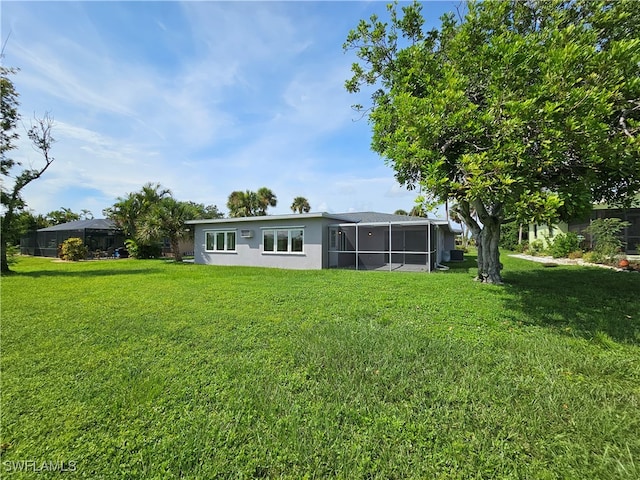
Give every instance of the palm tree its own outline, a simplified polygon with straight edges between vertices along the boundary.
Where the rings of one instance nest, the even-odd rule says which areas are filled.
[[[308,200],[305,197],[299,196],[294,198],[293,202],[290,208],[295,213],[306,213],[310,212],[311,208]]]
[[[256,214],[258,216],[262,216],[266,215],[266,211],[269,206],[274,207],[277,205],[277,198],[275,194],[269,188],[265,187],[261,187],[257,192],[258,202],[258,206]]]
[[[164,197],[150,209],[145,216],[140,219],[137,226],[137,238],[141,243],[149,244],[158,241],[164,237],[169,239],[174,256],[174,260],[177,262],[182,262],[182,254],[179,248],[179,241],[187,235],[185,228],[185,221],[197,217],[197,212],[193,205],[188,202],[180,202],[171,197]]]
[[[249,190],[243,191],[234,191],[228,196],[227,206],[230,212],[229,217],[240,217],[263,216],[267,214],[266,211],[269,206],[275,207],[277,203],[277,199],[274,193],[266,187],[262,187],[256,192]]]
[[[118,197],[116,202],[113,206],[103,210],[103,214],[114,221],[124,232],[127,237],[132,238],[136,237],[138,221],[142,218],[157,204],[163,199],[171,196],[171,190],[162,187],[159,183],[153,183],[149,182],[143,186],[140,192],[128,193],[126,197]]]

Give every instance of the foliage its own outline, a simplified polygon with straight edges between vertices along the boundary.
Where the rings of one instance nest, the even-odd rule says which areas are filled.
[[[562,266],[552,269],[506,256],[505,288],[481,288],[472,281],[474,257],[445,273],[429,274],[348,271],[344,270],[302,271],[215,267],[154,261],[55,263],[43,258],[21,258],[14,275],[2,279],[2,463],[29,459],[76,460],[77,470],[70,478],[185,479],[245,478],[428,479],[507,478],[552,479],[637,479],[640,444],[639,392],[640,300],[637,294],[640,275],[593,268]],[[8,477],[35,478],[29,472]]]
[[[519,243],[519,232],[520,224],[515,221],[501,224],[500,244],[499,244],[501,248],[512,251],[515,251]]]
[[[227,205],[229,209],[229,216],[234,218],[241,217],[263,216],[267,214],[267,210],[269,206],[274,207],[277,205],[277,197],[271,190],[266,187],[262,187],[256,192],[246,190],[245,192],[239,191],[234,191],[229,195]]]
[[[533,255],[538,255],[542,254],[545,250],[545,246],[543,241],[538,239],[533,241],[529,243],[527,251],[528,254]]]
[[[53,127],[53,120],[47,113],[41,118],[35,118],[27,132],[28,137],[34,149],[42,154],[44,159],[44,165],[37,168],[25,168],[18,172],[13,171],[21,164],[6,155],[9,151],[16,148],[15,143],[20,137],[15,130],[20,119],[18,111],[18,94],[9,76],[16,73],[15,69],[0,66],[0,109],[2,116],[0,123],[0,173],[4,178],[1,183],[0,192],[0,202],[2,206],[2,212],[0,238],[0,271],[5,273],[10,271],[7,256],[8,242],[16,239],[19,235],[20,223],[15,221],[26,206],[21,196],[22,190],[28,185],[42,176],[54,160],[51,154],[51,148],[55,141],[51,134]]]
[[[164,197],[150,208],[148,212],[138,220],[136,239],[144,245],[153,245],[158,242],[163,238],[168,238],[170,242],[176,263],[182,261],[182,253],[179,247],[179,241],[187,236],[187,230],[185,226],[185,222],[194,218],[199,214],[192,203],[182,202],[178,201],[171,197]],[[140,254],[140,248],[137,253]]]
[[[576,252],[579,248],[580,242],[578,235],[572,232],[569,232],[565,234],[558,234],[550,241],[547,249],[549,254],[554,258],[561,258],[568,257],[572,252]]]
[[[60,249],[60,258],[64,260],[71,261],[79,261],[87,258],[89,252],[87,247],[81,238],[74,237],[70,237],[61,244]]]
[[[406,210],[402,209],[399,209],[394,212],[395,215],[401,215],[408,216],[409,214]]]
[[[510,1],[494,2],[470,2],[465,16],[458,21],[452,13],[443,17],[439,28],[427,31],[419,3],[403,7],[400,15],[397,5],[390,5],[388,24],[373,15],[369,21],[362,20],[348,35],[344,49],[355,51],[360,61],[352,66],[353,76],[346,83],[347,90],[356,94],[364,86],[373,86],[372,105],[362,107],[373,127],[372,147],[394,168],[398,181],[410,188],[419,186],[442,201],[452,198],[458,203],[461,216],[474,234],[479,248],[479,280],[501,283],[498,243],[501,223],[510,218],[523,222],[551,223],[587,212],[594,201],[628,202],[640,188],[640,80],[640,7],[637,1]]]
[[[223,218],[224,214],[220,211],[216,205],[206,205],[202,203],[198,203],[190,201],[186,201],[188,202],[183,202],[193,211],[193,219],[212,219]]]
[[[151,209],[155,205],[162,199],[171,195],[170,190],[164,188],[158,183],[147,182],[139,192],[133,192],[129,193],[124,197],[118,197],[116,202],[113,206],[103,210],[104,215],[114,221],[118,228],[122,229],[126,237],[131,238],[136,238],[137,234],[137,228],[140,223],[140,219],[144,217]]]
[[[113,220],[123,230],[130,241],[131,248],[129,253],[136,258],[158,258],[161,254],[161,248],[159,244],[163,238],[169,238],[176,262],[182,261],[182,253],[179,248],[179,240],[186,237],[191,233],[184,224],[188,220],[202,218],[219,218],[223,215],[218,211],[217,206],[178,201],[172,197],[171,191],[158,184],[148,183],[142,187],[141,191],[129,193],[126,197],[120,199],[111,207],[104,210],[104,214]]]
[[[295,213],[306,213],[310,212],[311,208],[308,200],[304,197],[299,196],[295,197],[290,208]]]
[[[80,220],[89,220],[94,218],[92,213],[88,210],[84,209],[79,213],[74,212],[69,208],[62,207],[61,209],[52,211],[46,214],[45,218],[48,224],[47,226],[52,226],[70,222]]]
[[[594,263],[598,264],[605,263],[606,259],[604,255],[601,253],[597,251],[591,251],[584,253],[582,257],[583,261],[589,263]]]
[[[162,253],[162,248],[160,244],[156,242],[146,243],[139,243],[134,239],[127,239],[125,242],[125,247],[130,257],[138,259],[152,259],[161,257]]]
[[[9,266],[15,265],[17,263],[18,259],[18,255],[20,251],[19,247],[14,245],[7,245],[6,256],[7,254],[7,262]]]
[[[590,234],[595,245],[594,250],[604,258],[609,261],[613,260],[623,247],[623,243],[620,237],[621,232],[631,224],[618,218],[601,218],[592,221],[589,227],[585,228],[586,233]]]

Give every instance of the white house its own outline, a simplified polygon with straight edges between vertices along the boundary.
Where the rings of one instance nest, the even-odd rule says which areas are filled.
[[[321,212],[315,213],[201,220],[191,220],[186,223],[194,227],[194,251],[195,263],[212,265],[255,266],[291,269],[312,269],[335,268],[432,271],[438,263],[450,260],[450,253],[455,247],[455,234],[459,233],[450,226],[448,221],[442,220],[370,212],[335,214]]]

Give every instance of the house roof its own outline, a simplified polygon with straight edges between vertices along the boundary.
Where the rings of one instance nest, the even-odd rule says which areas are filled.
[[[356,223],[360,224],[391,223],[399,224],[404,223],[429,224],[448,226],[451,231],[455,233],[459,233],[457,229],[450,225],[449,221],[444,219],[436,219],[403,215],[399,215],[376,212],[361,212],[339,213],[317,212],[313,213],[274,215],[247,217],[191,220],[184,223],[189,224],[214,224],[244,222],[271,221],[294,220],[302,220],[316,218],[325,218],[336,221],[336,223]]]
[[[324,212],[317,212],[313,213],[292,214],[276,215],[257,216],[249,217],[235,217],[229,218],[207,219],[190,220],[185,222],[187,224],[200,224],[223,223],[249,222],[264,221],[277,221],[294,219],[327,218],[342,221],[348,221],[340,216],[339,214],[331,214]]]
[[[87,229],[100,230],[116,230],[118,229],[115,223],[109,219],[92,219],[88,220],[81,220],[69,222],[36,230],[39,232],[68,231],[69,230],[83,230]]]

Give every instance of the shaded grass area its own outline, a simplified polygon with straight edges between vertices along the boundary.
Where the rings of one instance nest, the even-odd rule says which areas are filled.
[[[2,473],[24,460],[75,462],[74,478],[95,478],[636,478],[640,477],[640,317],[640,276],[594,268],[564,267],[549,269],[521,260],[504,258],[506,287],[476,284],[473,258],[437,274],[339,271],[301,272],[247,268],[224,268],[134,260],[70,264],[26,257],[15,267],[17,274],[2,278]],[[12,478],[33,478],[33,472],[13,472]],[[58,477],[60,472],[40,472],[38,478]]]

